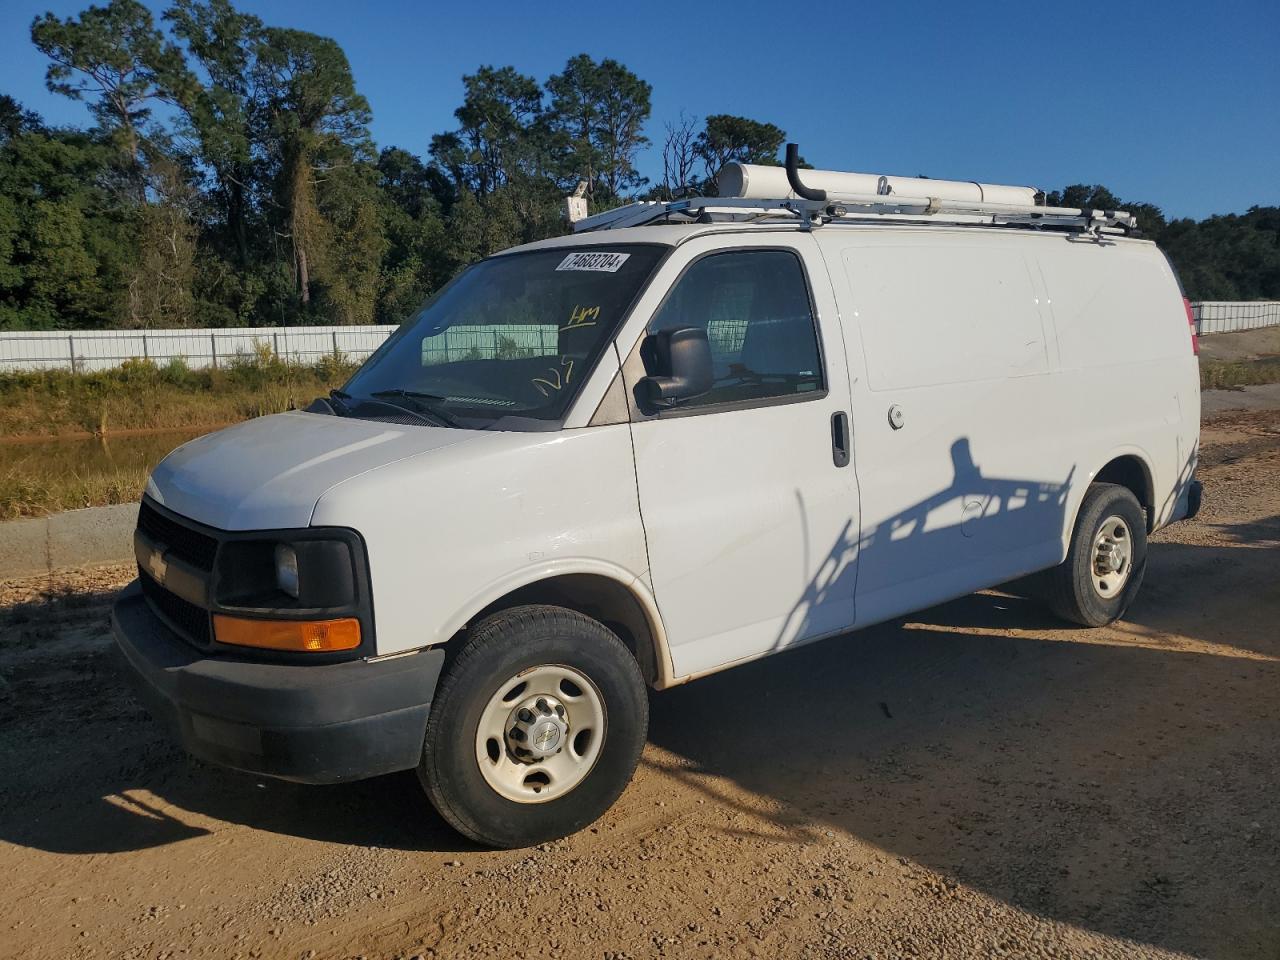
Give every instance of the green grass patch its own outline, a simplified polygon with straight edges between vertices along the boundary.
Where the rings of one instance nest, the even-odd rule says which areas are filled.
[[[1227,361],[1201,360],[1200,367],[1201,389],[1235,389],[1246,386],[1280,382],[1280,357],[1264,357],[1256,360],[1240,361]]]
[[[223,424],[300,407],[346,381],[358,365],[337,354],[313,365],[286,364],[266,346],[252,354],[241,355],[219,369],[191,370],[179,359],[160,366],[149,360],[132,360],[113,370],[81,373],[60,370],[0,374],[0,437],[33,436],[62,436],[81,433],[106,434],[130,430],[195,428]]]

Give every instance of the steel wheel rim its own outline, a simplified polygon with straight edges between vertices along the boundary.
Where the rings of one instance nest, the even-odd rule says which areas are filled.
[[[1091,557],[1090,576],[1095,592],[1104,599],[1111,599],[1121,591],[1129,579],[1133,561],[1133,540],[1130,528],[1125,519],[1113,514],[1102,522],[1095,537]]]
[[[562,664],[547,664],[529,668],[501,683],[481,713],[475,740],[476,761],[487,784],[502,797],[520,803],[545,803],[565,795],[585,781],[598,759],[604,742],[607,717],[603,699],[596,685],[580,671]],[[522,709],[532,715],[530,720],[520,717]],[[545,713],[538,706],[538,700],[544,701]]]

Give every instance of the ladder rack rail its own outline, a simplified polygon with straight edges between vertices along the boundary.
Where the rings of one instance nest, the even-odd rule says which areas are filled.
[[[691,219],[720,216],[732,222],[749,222],[778,217],[793,218],[807,229],[841,221],[865,221],[891,217],[946,222],[1048,227],[1097,235],[1101,233],[1128,234],[1137,227],[1136,217],[1127,212],[888,195],[850,194],[832,195],[821,201],[787,198],[772,200],[700,197],[668,202],[642,201],[586,218],[574,224],[575,233],[640,226],[681,216]]]
[[[947,181],[932,182],[939,195],[949,191],[953,196],[913,196],[896,194],[888,178],[881,176],[877,193],[847,192],[850,186],[868,182],[872,176],[816,170],[816,176],[832,190],[805,184],[800,174],[798,145],[787,143],[785,170],[788,195],[777,198],[746,197],[747,172],[741,173],[741,196],[713,198],[701,197],[669,202],[644,201],[575,221],[574,232],[578,232],[639,226],[679,216],[713,223],[715,218],[751,222],[782,216],[796,218],[805,230],[847,220],[868,221],[880,218],[941,221],[954,223],[1043,227],[1076,232],[1098,240],[1105,234],[1130,234],[1137,230],[1137,218],[1125,211],[1081,209],[957,197],[957,188],[963,196],[976,187],[981,198],[988,189],[1006,197],[1031,197],[1032,188],[1003,187]],[[766,182],[776,181],[775,168],[738,166],[743,171],[755,170],[755,176]],[[911,189],[930,189],[931,182],[919,178],[898,181]],[[775,182],[766,192],[783,186]]]

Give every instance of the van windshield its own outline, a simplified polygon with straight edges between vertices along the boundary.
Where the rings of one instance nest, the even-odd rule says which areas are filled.
[[[665,249],[654,245],[612,245],[608,246],[563,248],[493,257],[472,266],[416,311],[368,360],[338,394],[339,413],[356,416],[386,414],[386,406],[399,406],[421,415],[425,421],[480,428],[507,417],[553,421],[561,419]]]

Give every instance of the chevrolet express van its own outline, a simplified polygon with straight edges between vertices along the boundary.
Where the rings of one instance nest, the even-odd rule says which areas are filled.
[[[404,323],[340,390],[302,410],[256,419],[182,445],[153,470],[140,509],[135,544],[140,575],[114,605],[114,633],[144,700],[193,755],[245,771],[315,784],[414,769],[441,816],[468,837],[499,848],[532,844],[577,831],[605,812],[629,783],[646,737],[648,694],[754,659],[893,618],[1028,574],[1060,616],[1088,627],[1119,618],[1143,581],[1150,532],[1197,510],[1198,376],[1193,334],[1174,271],[1126,213],[1038,207],[1028,189],[805,172],[789,167],[727,170],[727,197],[637,204],[578,222],[574,234],[507,250],[466,270]]]

